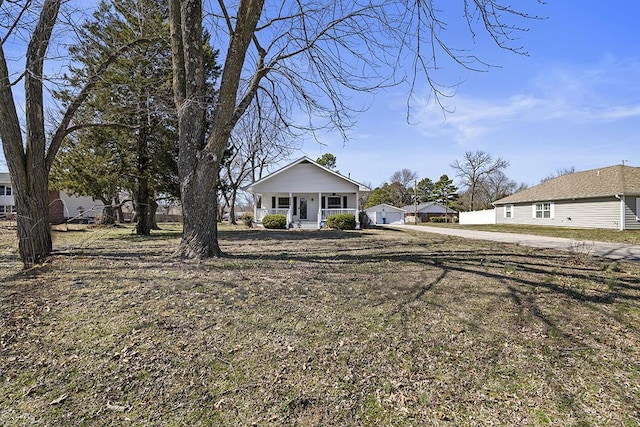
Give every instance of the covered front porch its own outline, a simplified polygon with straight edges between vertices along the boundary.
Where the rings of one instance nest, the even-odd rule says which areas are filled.
[[[257,224],[261,224],[263,218],[270,214],[281,214],[286,216],[288,228],[307,228],[319,229],[325,226],[327,217],[337,214],[350,214],[355,216],[357,228],[360,228],[359,215],[360,211],[359,202],[359,193],[320,193],[276,193],[254,194],[254,217]]]

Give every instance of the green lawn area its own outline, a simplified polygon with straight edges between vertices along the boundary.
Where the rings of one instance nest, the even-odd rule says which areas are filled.
[[[468,225],[437,223],[423,223],[418,225],[463,229],[512,233],[527,234],[567,238],[584,241],[597,241],[640,245],[640,230],[626,230],[622,231],[601,229],[581,229],[561,227],[555,227],[524,225],[503,224],[487,225]]]
[[[640,263],[608,261],[583,255],[417,232],[377,229],[358,231],[270,231],[224,226],[219,241],[227,257],[196,262],[174,258],[181,230],[172,224],[148,237],[138,237],[127,228],[79,227],[53,232],[57,252],[46,264],[23,272],[15,248],[15,229],[0,227],[0,424],[4,426],[220,426],[521,426],[640,426]]]

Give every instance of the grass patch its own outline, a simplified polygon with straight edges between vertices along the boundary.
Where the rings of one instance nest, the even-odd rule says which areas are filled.
[[[220,246],[230,257],[193,262],[172,258],[179,241],[179,226],[161,226],[166,229],[151,238],[132,237],[130,227],[54,233],[55,245],[65,247],[45,266],[23,273],[15,249],[15,231],[0,232],[3,266],[0,274],[0,417],[3,425],[414,425],[639,425],[640,400],[640,266],[636,263],[603,261],[580,251],[576,254],[418,233],[383,230],[349,231],[267,231],[225,226],[220,231]]]
[[[586,246],[583,241],[594,241],[640,245],[640,230],[626,230],[622,231],[602,229],[580,229],[564,227],[556,227],[525,225],[505,224],[477,225],[466,225],[446,223],[423,223],[418,225],[446,228],[451,228],[484,231],[500,232],[546,236],[567,238],[582,241],[582,244]]]

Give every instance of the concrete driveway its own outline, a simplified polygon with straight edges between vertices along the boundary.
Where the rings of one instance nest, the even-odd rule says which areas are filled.
[[[571,239],[509,233],[470,230],[410,225],[387,225],[383,227],[404,230],[413,230],[423,232],[456,236],[464,238],[480,240],[485,240],[509,243],[515,243],[526,246],[542,248],[548,248],[565,251],[579,251],[583,253],[607,258],[617,260],[640,261],[640,245],[634,245],[588,241],[580,241]]]

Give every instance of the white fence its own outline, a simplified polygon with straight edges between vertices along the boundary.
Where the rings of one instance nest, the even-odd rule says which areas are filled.
[[[496,209],[489,209],[487,210],[476,211],[468,212],[459,212],[459,223],[466,225],[496,224]]]

